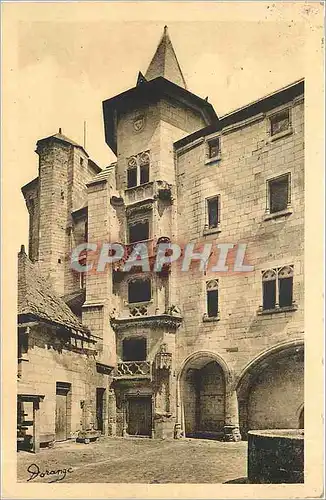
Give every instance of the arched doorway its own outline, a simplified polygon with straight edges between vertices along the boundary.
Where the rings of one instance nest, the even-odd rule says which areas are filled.
[[[244,371],[239,381],[237,389],[239,401],[240,419],[240,429],[243,436],[248,430],[261,429],[279,429],[298,428],[298,415],[297,408],[303,404],[304,394],[304,350],[302,341],[282,344],[263,353],[254,360]]]
[[[195,353],[185,364],[180,377],[180,396],[182,404],[182,413],[183,429],[185,437],[192,437],[218,439],[224,435],[225,417],[225,403],[226,389],[225,370],[214,355],[209,353]]]

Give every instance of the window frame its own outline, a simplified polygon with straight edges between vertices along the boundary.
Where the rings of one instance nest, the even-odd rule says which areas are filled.
[[[205,294],[205,312],[203,315],[203,321],[206,322],[219,321],[220,317],[219,300],[219,280],[217,279],[211,279],[204,282],[205,284],[204,292]],[[208,296],[209,292],[213,292],[211,291],[216,291],[217,293],[217,311],[215,316],[213,316],[209,315],[209,305]]]
[[[127,284],[127,304],[130,305],[134,306],[142,304],[150,304],[153,300],[153,284],[152,280],[150,276],[146,276],[138,275],[140,276],[135,276],[128,279]],[[148,281],[149,283],[150,297],[148,300],[144,300],[135,302],[130,302],[129,299],[129,287],[131,283],[137,281]]]
[[[283,312],[295,310],[297,309],[297,305],[294,296],[294,265],[284,265],[280,267],[266,269],[261,271],[262,287],[262,304],[259,308],[258,314],[267,314],[277,312]],[[292,279],[291,296],[292,300],[291,304],[288,304],[280,306],[280,297],[281,299],[280,290],[280,280],[290,278]],[[264,308],[264,283],[269,281],[275,281],[275,304],[273,308]]]
[[[148,340],[146,336],[141,335],[137,335],[135,336],[127,336],[122,339],[121,344],[121,361],[124,362],[128,362],[147,361],[149,351],[148,346]],[[139,359],[133,360],[126,360],[125,358],[124,347],[124,343],[130,341],[138,341],[144,341],[145,345],[145,349],[144,350],[145,356],[143,360]]]
[[[287,103],[287,104],[274,109],[270,111],[266,114],[267,122],[267,134],[271,142],[287,136],[293,134],[292,117],[292,106]],[[287,129],[272,135],[272,120],[278,116],[288,111],[289,121],[289,125]]]
[[[219,132],[219,134],[215,134],[207,137],[205,139],[205,164],[210,164],[218,161],[221,160],[222,140],[222,136]],[[210,157],[210,144],[214,142],[218,140],[219,146],[218,153],[214,156]]]
[[[216,194],[205,198],[205,209],[204,214],[205,212],[204,230],[203,231],[204,235],[217,233],[221,232],[221,226],[220,228],[221,220],[221,196],[220,194]],[[217,201],[217,225],[213,227],[209,227],[209,201],[215,199],[216,197]]]
[[[266,180],[266,201],[265,216],[265,220],[272,218],[276,218],[283,215],[290,215],[293,211],[291,203],[292,196],[291,181],[291,172],[287,172],[281,174],[277,176]],[[285,208],[279,211],[271,212],[271,184],[274,182],[279,181],[283,178],[287,178],[288,193],[287,194],[287,203]]]
[[[125,240],[127,243],[127,245],[131,245],[139,243],[143,241],[150,241],[153,237],[153,212],[152,207],[142,213],[140,212],[135,213],[127,217],[125,228]],[[136,242],[130,243],[129,234],[129,227],[138,223],[145,222],[143,221],[148,221],[148,240],[140,240]]]
[[[151,161],[150,152],[151,151],[147,150],[127,158],[126,181],[126,189],[133,189],[138,187],[143,186],[151,182],[150,177],[151,179]],[[128,172],[133,170],[137,171],[136,172],[136,184],[132,186],[129,186],[129,181]],[[147,167],[148,171],[148,180],[141,183],[141,173],[142,167]]]

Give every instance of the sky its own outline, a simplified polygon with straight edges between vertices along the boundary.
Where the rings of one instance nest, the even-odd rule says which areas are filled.
[[[275,4],[264,4],[257,15],[248,16],[248,3],[242,4],[241,13],[230,3],[227,10],[220,2],[210,14],[198,16],[190,9],[181,16],[180,9],[173,14],[173,9],[158,9],[156,16],[152,3],[147,7],[153,14],[147,19],[130,7],[129,16],[117,6],[107,5],[103,9],[99,3],[88,15],[82,4],[47,4],[47,9],[34,3],[34,8],[7,11],[8,33],[4,46],[11,42],[4,59],[5,81],[7,88],[5,114],[6,161],[3,166],[5,178],[9,174],[10,202],[14,208],[12,223],[21,230],[13,236],[16,248],[28,242],[28,214],[19,188],[37,176],[38,157],[35,152],[36,140],[56,133],[60,126],[65,135],[83,145],[84,120],[87,124],[86,148],[89,154],[102,168],[115,159],[105,142],[101,102],[136,85],[138,71],[145,72],[153,55],[166,24],[189,90],[203,98],[207,96],[219,116],[229,112],[305,76],[304,58],[305,42],[305,25],[304,18],[275,10]]]

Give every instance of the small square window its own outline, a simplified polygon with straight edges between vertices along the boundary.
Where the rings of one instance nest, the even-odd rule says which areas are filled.
[[[81,156],[80,158],[80,165],[82,168],[84,164],[84,160]]]
[[[207,199],[207,221],[208,229],[212,229],[217,228],[220,221],[220,201],[219,196],[215,196]]]
[[[212,159],[218,156],[220,152],[220,140],[219,138],[215,138],[208,141],[208,158]]]
[[[268,181],[268,191],[269,189],[268,198],[268,206],[270,214],[282,211],[287,209],[287,208],[290,203],[290,176],[291,175],[287,174],[282,176],[275,179]]]
[[[274,136],[280,133],[287,131],[290,127],[290,121],[289,110],[285,110],[275,115],[270,118],[271,134],[271,136]]]
[[[145,361],[147,357],[147,353],[146,338],[124,338],[122,346],[122,357],[124,361]]]
[[[136,222],[132,224],[130,223],[128,227],[129,231],[129,243],[135,243],[141,241],[148,240],[149,238],[149,220],[146,220],[142,221]]]
[[[134,303],[147,302],[151,300],[151,283],[149,279],[134,279],[128,283],[128,303]]]

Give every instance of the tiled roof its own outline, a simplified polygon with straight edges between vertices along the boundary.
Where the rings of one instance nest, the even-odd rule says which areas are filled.
[[[109,175],[115,167],[116,165],[116,163],[114,162],[105,168],[90,181],[87,185],[95,184],[99,182],[103,182],[106,181]]]
[[[36,265],[31,262],[25,252],[24,245],[18,255],[18,315],[30,315],[38,319],[57,324],[59,326],[85,333],[89,333],[88,330],[72,312],[63,299],[58,296],[51,286],[49,282],[42,277]]]

